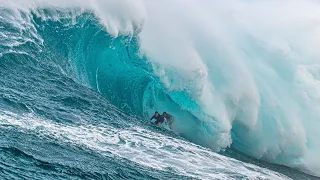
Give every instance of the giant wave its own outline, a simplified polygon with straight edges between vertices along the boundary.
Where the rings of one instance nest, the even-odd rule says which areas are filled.
[[[97,91],[113,104],[130,114],[142,117],[149,118],[155,110],[171,112],[176,118],[173,129],[184,137],[198,144],[206,146],[218,151],[231,147],[253,157],[299,169],[318,176],[320,157],[317,153],[320,149],[320,145],[318,140],[320,123],[319,118],[319,53],[317,49],[319,45],[319,30],[320,15],[318,11],[320,4],[313,1],[256,1],[197,1],[191,0],[161,1],[79,1],[75,0],[66,2],[58,1],[49,1],[45,3],[41,1],[5,1],[3,5],[9,9],[13,9],[7,17],[2,16],[3,25],[24,30],[15,32],[27,36],[20,40],[8,33],[1,33],[2,38],[9,38],[8,45],[2,45],[2,58],[13,51],[10,47],[18,46],[25,51],[24,45],[33,45],[25,59],[34,58],[44,63],[51,63],[64,74]]]

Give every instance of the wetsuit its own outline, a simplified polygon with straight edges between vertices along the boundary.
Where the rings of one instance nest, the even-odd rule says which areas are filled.
[[[166,118],[162,115],[158,117],[160,118],[154,123],[158,124],[160,122],[161,125],[165,120],[166,122]]]
[[[155,124],[157,124],[162,121],[159,119],[161,119],[159,113],[158,116],[154,115],[152,116],[150,120],[155,119],[156,119]]]
[[[159,124],[162,124],[165,120],[166,122],[166,118],[162,115],[159,115],[156,117],[155,115],[149,120],[156,119],[155,124],[161,123]]]
[[[160,115],[158,113],[158,116],[154,115],[152,116],[150,120],[154,119],[159,120],[160,119]]]

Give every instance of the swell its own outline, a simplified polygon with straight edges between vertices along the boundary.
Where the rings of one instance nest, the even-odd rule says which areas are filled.
[[[8,109],[17,109],[35,113],[57,121],[70,121],[68,113],[55,109],[59,103],[75,114],[76,109],[83,106],[90,107],[93,102],[84,92],[78,92],[81,96],[74,94],[60,95],[55,89],[67,93],[76,87],[69,87],[71,81],[75,81],[98,92],[112,104],[130,115],[139,117],[144,124],[156,110],[169,112],[176,116],[177,125],[183,120],[185,125],[173,127],[175,130],[185,137],[199,144],[206,145],[200,134],[193,133],[195,125],[202,126],[192,112],[198,106],[183,92],[169,92],[154,71],[154,66],[159,66],[140,53],[139,39],[137,35],[120,36],[114,37],[109,34],[94,13],[88,10],[74,9],[37,8],[36,10],[24,12],[5,9],[1,12],[4,16],[2,24],[5,28],[2,34],[2,38],[10,38],[1,42],[2,52],[0,64],[2,68],[1,74],[12,81],[0,81],[3,87],[23,90],[27,98],[18,100],[19,92],[4,92],[7,90],[2,88],[3,94],[1,101],[6,104]],[[62,120],[59,115],[54,115],[48,112],[62,113]],[[38,87],[46,87],[48,89],[41,92]],[[40,94],[41,98],[37,99]]]
[[[122,36],[114,37],[108,34],[95,15],[89,11],[79,13],[75,10],[74,14],[66,17],[65,13],[60,14],[62,17],[57,18],[58,12],[50,12],[55,15],[55,19],[46,19],[44,22],[37,14],[45,15],[50,14],[46,11],[56,11],[51,9],[43,9],[31,14],[38,32],[43,40],[43,54],[49,54],[46,58],[55,63],[59,67],[70,77],[81,84],[87,86],[101,94],[111,103],[128,114],[136,116],[142,117],[142,121],[146,122],[156,110],[169,112],[175,116],[177,121],[176,125],[174,129],[185,137],[199,144],[206,145],[201,136],[204,136],[191,131],[197,131],[193,126],[202,126],[197,118],[201,113],[196,103],[191,100],[185,92],[170,92],[166,89],[154,70],[154,66],[158,65],[153,63],[145,56],[140,53],[139,36]],[[178,125],[184,120],[184,126]],[[193,114],[196,110],[197,114]],[[74,24],[70,25],[71,21]]]
[[[10,14],[3,21],[5,30],[2,35],[10,39],[2,44],[1,67],[8,71],[0,72],[5,75],[10,74],[10,70],[16,67],[19,73],[12,75],[13,80],[15,76],[28,78],[16,78],[16,82],[22,79],[37,84],[55,85],[66,93],[70,87],[64,81],[75,81],[98,92],[111,103],[128,114],[139,116],[142,122],[146,122],[155,110],[169,112],[174,115],[176,120],[173,129],[184,137],[199,144],[218,150],[224,149],[231,145],[235,148],[252,156],[265,159],[274,162],[300,168],[304,165],[299,147],[289,145],[291,151],[276,152],[276,157],[268,158],[268,153],[273,154],[264,143],[269,141],[265,139],[266,135],[257,137],[258,131],[252,131],[255,125],[261,126],[260,130],[266,133],[268,128],[278,132],[271,124],[260,122],[246,122],[247,119],[254,119],[254,109],[250,109],[258,103],[249,94],[251,92],[243,92],[243,99],[234,94],[230,87],[237,89],[236,83],[231,86],[225,85],[230,79],[243,75],[241,71],[231,75],[221,70],[228,66],[236,69],[237,64],[227,63],[222,65],[224,59],[229,59],[222,53],[207,53],[217,61],[207,64],[215,74],[211,76],[200,70],[192,72],[189,76],[188,71],[180,73],[178,69],[163,66],[141,52],[140,28],[131,34],[114,36],[101,24],[101,20],[91,11],[80,9],[36,9],[29,13],[8,11],[3,14]],[[58,102],[69,108],[74,114],[78,113],[75,106],[90,106],[92,97],[86,97],[85,89],[81,95],[62,97],[57,95],[44,100]],[[206,100],[210,99],[213,106],[208,105],[205,110],[200,104],[203,99],[199,99],[202,93],[206,93],[206,85],[202,80],[207,78],[212,81],[221,91],[226,89],[226,93],[217,94],[223,98],[211,98],[205,95]],[[23,109],[45,115],[49,109],[55,111],[52,107],[41,106],[40,98],[38,107],[29,108],[32,101]],[[43,68],[47,69],[43,73],[51,73],[50,78],[62,74],[67,76],[64,80],[53,78],[49,80],[45,76],[41,82],[41,75],[33,77],[28,75],[34,72],[41,74]],[[10,102],[4,98],[5,103],[9,106],[23,106],[10,98]],[[231,117],[223,117],[224,113],[217,113],[220,109],[229,112]],[[199,52],[206,53],[206,47],[200,46],[196,47]],[[12,82],[5,82],[4,87],[15,86]],[[29,91],[30,95],[39,96],[36,92]],[[286,147],[278,147],[277,151],[281,151]],[[262,119],[269,114],[260,114]],[[276,124],[278,119],[270,117]],[[229,108],[217,107],[222,104]],[[215,51],[222,51],[222,46]],[[244,73],[245,80],[249,75]],[[112,117],[105,118],[111,121]],[[63,121],[69,121],[66,117]],[[226,120],[232,119],[231,123]],[[252,144],[256,147],[251,149]],[[54,116],[49,118],[55,120]],[[55,92],[45,92],[53,94]]]

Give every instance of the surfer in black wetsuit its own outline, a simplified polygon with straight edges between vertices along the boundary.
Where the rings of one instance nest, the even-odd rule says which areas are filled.
[[[156,119],[155,124],[157,124],[159,127],[160,125],[163,121],[160,120],[164,118],[161,118],[158,112],[156,111],[154,115],[152,116],[150,120],[155,119]]]

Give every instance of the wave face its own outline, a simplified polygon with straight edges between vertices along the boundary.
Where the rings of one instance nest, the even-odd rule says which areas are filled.
[[[117,131],[109,128],[96,130],[94,126],[87,129],[76,129],[76,125],[84,119],[93,123],[106,121],[114,126],[125,127],[135,124],[145,127],[145,121],[156,111],[166,111],[175,116],[173,130],[183,137],[194,143],[219,151],[230,147],[252,157],[295,168],[313,175],[319,176],[320,144],[318,140],[320,123],[319,94],[319,31],[320,15],[318,11],[320,4],[312,1],[265,1],[253,2],[228,0],[224,2],[184,0],[168,1],[92,1],[59,1],[45,2],[39,1],[28,2],[14,1],[2,3],[0,40],[1,58],[1,107],[4,111],[1,125],[5,127],[10,125],[37,132],[44,127],[46,138],[52,138],[58,133],[68,137],[65,143],[70,141],[79,144],[90,141],[76,132],[81,131],[101,136],[107,131]],[[44,122],[34,120],[30,121],[31,129],[23,122],[28,120],[17,118],[6,111],[18,113],[31,113],[54,121],[73,124],[72,126],[52,124],[38,125]],[[15,149],[1,146],[4,154],[15,152],[32,163],[43,164],[37,157],[31,157],[23,151],[23,147]],[[81,167],[73,168],[67,163],[69,171],[87,174]],[[101,141],[87,145],[101,151]],[[102,178],[102,174],[91,174],[86,178]],[[59,164],[52,162],[49,167],[57,169],[61,168]],[[123,113],[138,117],[137,119],[127,119]],[[159,179],[157,174],[148,175]],[[107,103],[101,99],[100,94],[106,99]],[[89,90],[97,91],[98,95]],[[56,130],[64,129],[63,133]]]

